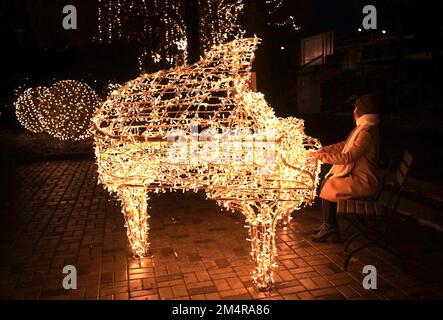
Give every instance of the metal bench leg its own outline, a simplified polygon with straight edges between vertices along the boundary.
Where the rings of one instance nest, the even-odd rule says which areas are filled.
[[[348,250],[350,245],[352,242],[353,241],[361,236],[364,236],[360,233],[356,233],[354,234],[347,239],[344,246],[344,253],[346,254]]]
[[[346,242],[351,236],[353,236],[352,232],[355,227],[353,222],[351,222],[347,220],[348,224],[349,223],[347,227],[341,232],[344,236],[346,238]]]
[[[349,263],[352,257],[353,256],[359,252],[371,246],[376,246],[386,251],[392,255],[400,261],[402,267],[402,271],[406,271],[407,265],[404,257],[389,247],[381,243],[377,242],[370,242],[366,244],[355,249],[351,252],[348,254],[345,252],[344,266],[344,270],[347,271],[348,269]]]

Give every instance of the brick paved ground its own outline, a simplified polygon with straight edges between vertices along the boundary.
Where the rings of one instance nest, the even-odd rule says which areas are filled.
[[[303,209],[287,229],[278,231],[279,265],[276,275],[276,289],[269,295],[257,293],[252,286],[249,273],[253,266],[249,260],[249,244],[246,240],[247,232],[242,217],[220,211],[219,207],[195,194],[168,194],[151,200],[151,228],[152,258],[134,259],[128,251],[123,219],[118,202],[111,198],[97,183],[94,163],[88,160],[70,160],[17,165],[8,169],[2,184],[5,188],[2,193],[5,199],[0,202],[0,297],[11,299],[266,299],[421,299],[443,298],[443,260],[442,237],[409,221],[398,221],[394,234],[401,244],[400,249],[409,254],[410,267],[406,273],[402,272],[391,258],[376,250],[368,251],[353,259],[349,272],[342,271],[341,245],[335,244],[316,245],[310,242],[311,228],[319,222],[320,212],[318,204],[311,208]],[[379,270],[379,289],[373,292],[362,289],[362,267],[366,264],[374,264]],[[78,272],[78,290],[66,291],[62,288],[62,267],[68,264],[76,265]]]

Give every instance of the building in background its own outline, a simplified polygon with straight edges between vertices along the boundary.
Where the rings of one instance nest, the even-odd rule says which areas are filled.
[[[317,113],[321,112],[321,106],[322,102],[321,97],[321,84],[324,80],[325,77],[330,77],[330,70],[324,67],[327,61],[327,58],[333,55],[335,47],[334,38],[334,32],[326,32],[302,39],[300,42],[300,68],[297,74],[297,112],[302,114]]]

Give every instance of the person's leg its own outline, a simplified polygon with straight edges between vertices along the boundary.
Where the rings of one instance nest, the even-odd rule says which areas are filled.
[[[338,226],[338,224],[336,218],[337,203],[328,201],[323,199],[322,200],[323,215],[324,223],[325,223],[330,226]]]
[[[326,200],[322,199],[322,223],[318,226],[313,229],[313,234],[317,234],[326,224],[328,220],[329,213],[328,212],[329,208],[327,208],[328,205]],[[320,190],[322,190],[328,179],[327,177],[325,180],[323,180],[320,186]]]
[[[317,243],[332,242],[338,242],[340,237],[339,232],[338,224],[336,218],[336,214],[337,204],[326,200],[322,199],[323,223],[321,229],[317,233],[312,236],[312,241]]]
[[[317,227],[313,229],[313,234],[317,234],[318,233],[329,223],[330,217],[330,210],[331,210],[330,206],[330,202],[326,200],[322,199],[321,198],[322,206],[322,223]]]

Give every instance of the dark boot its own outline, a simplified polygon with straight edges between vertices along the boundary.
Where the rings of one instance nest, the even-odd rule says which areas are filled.
[[[325,225],[325,222],[322,223],[322,224],[314,228],[313,227],[312,234],[315,235],[313,234],[318,234]]]
[[[338,226],[328,225],[330,224],[325,224],[325,226],[316,234],[312,236],[312,242],[317,243],[336,243],[340,242],[340,235]]]
[[[328,223],[334,225],[337,223],[333,221],[335,217],[334,215],[336,208],[334,203],[322,199],[322,222],[319,226],[315,227],[312,231],[313,235],[318,234]]]

